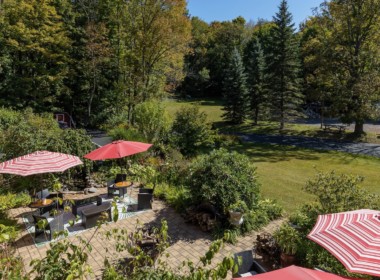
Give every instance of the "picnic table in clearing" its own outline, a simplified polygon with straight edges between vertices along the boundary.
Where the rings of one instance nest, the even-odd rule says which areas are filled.
[[[326,130],[337,129],[340,131],[338,132],[342,132],[346,130],[349,126],[348,124],[323,124],[325,132]]]

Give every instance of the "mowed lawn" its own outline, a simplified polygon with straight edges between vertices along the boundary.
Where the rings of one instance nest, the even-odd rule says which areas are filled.
[[[334,170],[338,173],[342,173],[363,176],[364,180],[362,184],[363,188],[374,193],[380,194],[380,159],[371,157],[355,155],[331,151],[325,151],[311,150],[287,146],[273,145],[261,145],[244,143],[234,148],[241,153],[245,154],[251,158],[253,163],[257,166],[257,171],[262,188],[262,192],[265,197],[275,199],[282,205],[287,213],[290,214],[305,202],[314,200],[316,198],[302,190],[307,180],[314,178],[318,171],[329,172]]]
[[[262,192],[265,197],[275,199],[282,205],[289,215],[305,202],[315,199],[312,195],[306,193],[302,189],[306,182],[314,177],[318,171],[328,172],[334,170],[338,173],[342,173],[363,176],[364,180],[362,184],[363,188],[371,192],[380,194],[380,159],[376,158],[337,152],[313,150],[287,146],[277,145],[263,145],[248,143],[244,143],[231,148],[250,157],[252,161],[257,167],[257,171],[262,188]],[[194,104],[198,104],[201,110],[207,113],[209,122],[216,124],[222,124],[221,116],[223,112],[221,108],[221,102],[211,100],[191,101],[181,101],[169,100],[164,102],[169,113],[173,115],[183,106],[188,106]],[[273,124],[263,123],[259,128],[253,129],[246,129],[238,128],[238,130],[248,133],[273,133]],[[291,135],[298,134],[304,126],[293,125]]]

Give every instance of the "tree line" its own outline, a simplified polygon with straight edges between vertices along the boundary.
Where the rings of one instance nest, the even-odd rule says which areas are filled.
[[[377,117],[379,94],[379,49],[380,31],[379,26],[380,0],[333,0],[323,2],[307,20],[296,30],[286,0],[281,1],[278,11],[271,21],[246,22],[242,17],[229,21],[207,23],[188,14],[185,0],[73,0],[3,0],[0,4],[0,105],[15,109],[31,108],[36,112],[48,112],[65,111],[74,116],[81,126],[97,126],[111,115],[127,112],[128,123],[133,124],[135,119],[134,112],[136,105],[148,100],[158,100],[170,93],[178,92],[193,97],[225,98],[225,119],[234,123],[241,123],[248,119],[256,123],[264,118],[278,120],[280,130],[292,119],[301,116],[306,107],[312,105],[315,112],[322,116],[335,116],[347,123],[355,122],[355,132],[362,133],[364,121]]]
[[[4,0],[0,5],[0,92],[1,96],[0,105],[17,109],[29,107],[38,112],[68,111],[83,126],[94,126],[112,113],[128,112],[128,120],[133,123],[135,106],[144,101],[161,96],[165,92],[175,87],[182,77],[183,54],[187,52],[191,29],[189,18],[187,14],[185,0],[134,0],[128,1],[112,0],[49,0],[45,1],[35,0]]]
[[[380,0],[339,0],[325,1],[314,11],[314,15],[301,24],[297,32],[292,21],[292,16],[288,9],[287,1],[283,0],[272,21],[259,20],[255,23],[246,23],[244,19],[239,17],[231,21],[206,23],[197,17],[192,18],[192,31],[191,52],[185,58],[185,66],[187,74],[181,87],[183,94],[194,96],[224,98],[225,119],[234,123],[243,123],[247,118],[256,123],[261,119],[278,120],[280,129],[284,128],[285,123],[303,114],[308,105],[321,117],[328,116],[338,117],[345,123],[355,123],[355,133],[362,134],[364,121],[378,117],[379,85],[379,31]]]

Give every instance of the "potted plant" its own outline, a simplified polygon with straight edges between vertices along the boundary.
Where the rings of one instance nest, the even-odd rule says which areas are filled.
[[[282,267],[286,267],[294,264],[296,260],[295,255],[297,251],[300,241],[300,237],[296,229],[295,229],[285,222],[274,234],[274,238],[281,249],[281,263]]]
[[[237,202],[229,206],[228,210],[229,214],[229,222],[233,225],[238,226],[242,224],[244,220],[243,217],[244,213],[248,210],[247,207],[246,203],[244,201],[238,200]]]

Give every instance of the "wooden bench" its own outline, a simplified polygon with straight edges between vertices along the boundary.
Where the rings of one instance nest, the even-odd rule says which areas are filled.
[[[343,124],[323,124],[325,132],[327,130],[336,129],[340,132],[342,132],[346,130],[346,127],[347,129],[349,125]]]
[[[106,202],[100,205],[94,205],[92,206],[82,210],[82,223],[85,228],[89,228],[97,225],[97,223],[100,217],[103,212],[107,212],[108,216],[108,221],[111,221],[111,204],[110,202]]]

